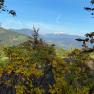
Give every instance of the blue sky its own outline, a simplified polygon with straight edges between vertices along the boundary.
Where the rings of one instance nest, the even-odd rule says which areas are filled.
[[[17,28],[15,29],[24,28],[29,28],[31,29],[33,25],[40,28],[40,33],[64,33],[71,34],[82,35],[88,32],[93,32],[94,30],[94,20],[92,17],[91,19],[90,13],[89,13],[82,8],[85,6],[89,6],[88,0],[6,0],[6,4],[9,9],[13,9],[17,12],[17,16],[15,17],[13,17],[9,15],[6,13],[2,12],[0,15],[0,21],[3,27],[10,28]]]

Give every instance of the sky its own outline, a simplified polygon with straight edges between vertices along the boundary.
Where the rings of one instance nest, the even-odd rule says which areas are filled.
[[[91,17],[90,13],[84,10],[83,8],[86,6],[90,6],[89,2],[88,1],[90,0],[6,0],[5,3],[8,9],[14,9],[16,11],[17,15],[16,17],[11,17],[13,16],[6,14],[8,13],[2,12],[0,14],[0,22],[3,27],[8,28],[13,28],[17,29],[26,28],[32,29],[33,25],[37,28],[40,28],[40,30],[39,32],[44,34],[49,33],[63,33],[75,35],[82,35],[88,32],[94,32],[94,19],[92,18]]]

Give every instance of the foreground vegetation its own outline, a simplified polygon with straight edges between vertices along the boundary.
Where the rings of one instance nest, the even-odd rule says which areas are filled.
[[[94,55],[93,50],[88,48],[86,44],[89,40],[90,39],[77,39],[78,41],[82,41],[83,43],[83,47],[88,49],[86,50],[87,51],[78,50],[80,49],[75,49],[72,51],[68,52],[63,49],[59,51],[54,48],[54,45],[49,45],[39,38],[38,32],[39,31],[34,28],[34,34],[32,38],[31,38],[27,41],[17,46],[5,47],[0,46],[0,90],[0,94],[94,94]],[[14,10],[10,10],[6,8],[5,4],[5,0],[0,0],[0,10],[3,11],[7,12],[13,16],[16,16],[16,12]],[[94,41],[93,37],[92,37],[88,35],[93,35],[91,34],[86,34],[89,36],[85,36],[90,38],[92,44]],[[94,11],[94,8],[90,8],[86,7],[84,8],[89,11]],[[92,5],[93,3],[94,5],[94,0],[90,0]],[[94,13],[91,13],[91,15],[94,15]],[[91,50],[93,51],[91,52],[90,52]]]
[[[34,29],[34,33],[32,37],[27,41],[17,46],[7,47],[1,47],[0,50],[1,53],[0,58],[0,94],[94,94],[94,71],[93,62],[94,58],[92,54],[94,53],[92,52],[93,53],[84,52],[78,49],[75,49],[71,51],[65,51],[64,49],[58,50],[56,50],[53,44],[51,45],[49,45],[39,38],[38,32],[37,31],[39,30]]]

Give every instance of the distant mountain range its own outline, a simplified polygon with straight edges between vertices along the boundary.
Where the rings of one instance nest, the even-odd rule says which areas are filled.
[[[81,45],[81,43],[76,41],[75,39],[77,38],[81,38],[81,36],[72,35],[64,34],[48,34],[44,35],[41,37],[49,43],[53,43],[57,46],[56,47],[62,48],[62,47],[66,49],[71,48],[81,48],[82,43]]]
[[[17,45],[28,40],[30,38],[27,36],[31,36],[32,34],[32,30],[30,29],[25,29],[27,28],[21,29],[11,29],[7,30],[3,28],[0,28],[0,45]],[[43,34],[45,35],[41,34],[40,35],[40,36],[42,39],[50,44],[54,44],[53,43],[57,46],[55,47],[62,48],[66,48],[64,49],[73,48],[80,48],[82,44],[81,43],[76,41],[75,39],[77,38],[81,38],[81,36],[71,35],[60,33],[53,33],[49,34]]]
[[[53,43],[57,46],[56,47],[62,48],[62,47],[67,49],[68,48],[80,48],[82,44],[81,43],[76,41],[75,39],[77,38],[81,38],[81,36],[73,35],[66,34],[60,33],[52,33],[50,34],[40,34],[40,37],[44,40],[49,43]],[[24,28],[22,29],[17,29],[19,30],[15,29],[10,29],[10,31],[14,31],[18,33],[23,34],[27,36],[27,35],[31,36],[32,34],[32,30],[30,29]]]
[[[23,28],[21,29],[9,29],[9,31],[13,31],[18,33],[30,36],[32,35],[32,30],[27,28]]]

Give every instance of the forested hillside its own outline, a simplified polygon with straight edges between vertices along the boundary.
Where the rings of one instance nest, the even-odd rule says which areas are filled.
[[[5,29],[1,27],[0,30],[0,45],[2,46],[6,46],[4,45],[8,46],[11,45],[11,46],[20,44],[21,43],[29,39],[29,37],[23,34],[17,33],[18,32],[13,32],[9,30]]]

